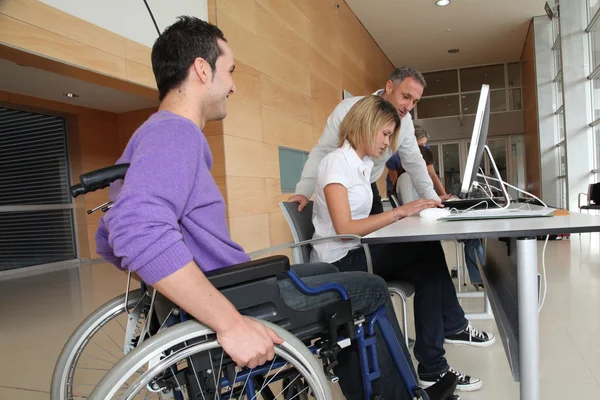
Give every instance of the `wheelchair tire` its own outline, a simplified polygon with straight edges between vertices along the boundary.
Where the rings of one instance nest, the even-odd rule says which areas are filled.
[[[185,360],[193,355],[203,351],[208,351],[221,347],[214,336],[214,331],[197,321],[187,321],[166,329],[146,340],[114,366],[103,378],[90,395],[89,400],[104,400],[116,398],[123,399],[131,399],[138,393],[147,388],[153,378],[180,361]],[[324,374],[322,365],[304,344],[289,332],[273,324],[260,320],[264,324],[285,340],[283,344],[275,346],[275,355],[281,358],[296,368],[312,391],[313,397],[317,400],[328,400],[332,398],[329,383]],[[152,365],[149,370],[140,373],[139,370],[146,365]],[[194,342],[194,338],[207,340],[187,345],[188,340]],[[167,354],[173,348],[178,349]],[[124,384],[125,388],[121,389]]]
[[[112,299],[101,306],[92,313],[81,323],[70,337],[62,350],[56,363],[51,382],[51,400],[66,400],[79,397],[72,394],[72,382],[79,358],[86,346],[90,343],[90,339],[105,325],[109,322],[125,312],[124,306],[125,302],[125,293]],[[127,307],[132,308],[139,302],[143,295],[141,289],[130,291]]]

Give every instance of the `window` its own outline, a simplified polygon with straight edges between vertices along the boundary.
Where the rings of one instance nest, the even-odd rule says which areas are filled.
[[[418,104],[417,114],[419,119],[438,117],[446,117],[448,116],[459,115],[460,106],[459,105],[459,95],[453,95],[451,96],[441,96],[422,98]]]
[[[281,193],[295,193],[296,185],[299,182],[304,165],[308,157],[308,152],[283,147],[279,147],[279,159],[280,171]]]
[[[445,71],[440,71],[423,74],[427,84],[424,93],[425,96],[431,96],[443,94],[456,93],[458,92],[458,70],[447,70]]]
[[[600,0],[587,0],[588,8],[588,25],[585,31],[588,33],[589,39],[590,56],[589,57],[590,62],[589,69],[591,72],[588,78],[591,82],[591,93],[592,115],[593,121],[590,121],[590,126],[594,127],[592,140],[594,144],[594,158],[592,168],[592,172],[596,174],[596,179],[600,178],[600,97],[600,5]]]
[[[423,119],[464,115],[474,115],[476,112],[482,83],[490,85],[491,113],[522,110],[521,72],[519,61],[510,63],[431,72],[423,74],[428,85],[425,89],[423,97],[416,107],[416,113],[412,115],[419,119]]]
[[[0,108],[1,127],[0,132],[0,271],[15,269],[75,259],[77,258],[73,212],[73,205],[69,192],[69,169],[66,122],[63,118],[5,108]]]
[[[460,69],[460,84],[461,92],[476,91],[480,90],[482,84],[486,84],[490,85],[490,89],[501,89],[505,87],[504,70],[504,64],[499,64],[490,66]]]

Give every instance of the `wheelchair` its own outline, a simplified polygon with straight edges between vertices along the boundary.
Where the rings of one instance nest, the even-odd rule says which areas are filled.
[[[357,344],[365,400],[384,400],[378,390],[379,369],[375,341],[375,325],[379,327],[395,364],[412,398],[424,400],[459,399],[453,393],[456,386],[456,377],[449,373],[437,384],[425,390],[417,385],[386,315],[385,306],[369,316],[353,314],[348,296],[343,286],[333,283],[312,288],[306,285],[298,275],[291,270],[287,256],[273,256],[205,273],[207,278],[244,315],[255,318],[284,339],[284,343],[275,346],[275,359],[253,369],[237,366],[221,348],[213,330],[192,319],[181,309],[142,282],[140,289],[131,290],[131,273],[128,278],[126,292],[104,304],[83,321],[66,343],[57,361],[52,379],[51,400],[81,399],[132,399],[136,398],[183,399],[314,399],[321,400],[333,399],[329,384],[338,380],[333,371],[338,362],[336,356],[354,340]],[[290,308],[280,297],[278,279],[289,279],[304,295],[315,295],[328,291],[338,292],[339,301],[310,311],[301,311]],[[128,165],[123,164],[105,168],[82,175],[79,183],[70,187],[73,197],[107,187],[110,183],[124,178]],[[113,203],[108,202],[89,211],[108,211]],[[97,362],[93,367],[86,363],[91,360]]]

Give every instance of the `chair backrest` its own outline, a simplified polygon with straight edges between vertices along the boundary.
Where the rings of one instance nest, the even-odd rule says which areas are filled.
[[[588,204],[596,204],[596,205],[600,204],[600,183],[596,183],[594,184],[590,184],[588,188]]]
[[[399,207],[401,205],[399,201],[399,200],[395,194],[391,194],[389,199],[392,207],[393,208]]]
[[[312,239],[314,232],[314,227],[312,221],[313,205],[313,201],[309,201],[306,207],[300,212],[298,210],[298,203],[294,202],[281,202],[279,203],[294,238],[295,243]],[[310,254],[312,249],[311,245],[307,245],[292,249],[292,254],[294,263],[306,263],[310,262]]]

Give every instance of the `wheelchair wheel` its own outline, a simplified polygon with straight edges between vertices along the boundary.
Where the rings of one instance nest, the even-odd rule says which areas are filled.
[[[284,339],[284,343],[275,347],[275,357],[273,361],[252,370],[237,367],[222,350],[212,330],[196,321],[187,321],[164,330],[146,341],[125,357],[107,373],[90,395],[89,400],[122,399],[211,399],[264,400],[279,399],[283,400],[302,399],[305,392],[317,400],[330,400],[332,395],[321,364],[304,344],[290,333],[275,325],[261,321]],[[291,398],[285,393],[296,392]],[[293,384],[295,390],[289,390]]]
[[[125,354],[125,340],[128,321],[128,317],[125,313],[125,293],[107,302],[92,313],[78,326],[65,345],[56,363],[51,384],[51,400],[68,400],[82,398],[86,398],[100,380]],[[140,317],[138,324],[143,323],[150,301],[150,297],[138,289],[130,292],[127,306],[129,310],[135,307],[136,314],[132,314],[129,318]],[[127,351],[135,346],[135,343],[130,343]]]

